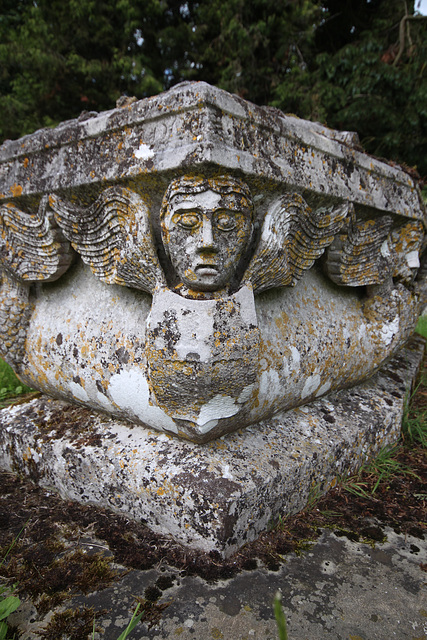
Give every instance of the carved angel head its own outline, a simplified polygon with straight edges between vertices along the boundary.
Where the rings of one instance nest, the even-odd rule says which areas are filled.
[[[230,288],[241,260],[245,254],[251,240],[253,228],[253,203],[248,187],[243,182],[230,176],[222,176],[217,178],[183,177],[172,181],[164,195],[160,216],[163,242],[165,249],[181,285],[190,292],[225,292]]]

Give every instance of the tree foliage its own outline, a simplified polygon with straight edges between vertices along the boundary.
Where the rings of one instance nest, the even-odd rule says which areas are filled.
[[[210,82],[259,104],[268,104],[273,97],[275,88],[283,80],[288,69],[309,52],[314,37],[315,25],[321,19],[321,10],[317,3],[307,0],[289,0],[285,2],[274,0],[253,0],[249,2],[242,0],[213,0],[208,4],[201,4],[197,11],[197,30],[200,37],[198,62],[202,71],[201,76]]]
[[[47,126],[77,115],[84,109],[104,109],[113,107],[116,98],[127,91],[142,95],[148,95],[162,90],[162,79],[155,76],[159,69],[150,70],[151,58],[139,50],[135,33],[138,27],[143,25],[129,0],[121,0],[116,3],[99,0],[23,0],[5,0],[9,6],[0,18],[0,84],[1,132],[4,137],[15,137],[41,126]],[[162,11],[157,0],[146,0],[146,15],[159,15]]]
[[[326,122],[332,128],[358,131],[363,147],[374,155],[381,156],[416,167],[425,177],[427,166],[427,19],[408,20],[404,26],[405,40],[402,55],[398,61],[400,24],[405,15],[405,7],[401,0],[359,2],[331,0],[328,4],[327,19],[317,28],[314,53],[307,66],[294,67],[283,82],[275,90],[273,104],[307,118]],[[345,5],[359,6],[353,20],[350,11],[337,11],[338,6]]]
[[[78,115],[83,110],[103,110],[112,108],[120,94],[148,97],[184,80],[204,80],[240,95],[258,104],[272,104],[287,112],[323,122],[334,128],[356,130],[366,151],[417,167],[421,174],[427,174],[427,62],[427,19],[414,17],[414,0],[221,0],[8,0],[4,0],[0,19],[0,138],[13,138]]]

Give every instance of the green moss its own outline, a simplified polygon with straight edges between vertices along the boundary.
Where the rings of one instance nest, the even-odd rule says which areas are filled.
[[[36,632],[36,635],[47,640],[81,640],[88,637],[91,633],[93,629],[93,622],[95,614],[93,607],[89,608],[85,606],[84,607],[75,609],[68,609],[64,611],[54,613],[51,620],[43,630]]]
[[[294,552],[297,557],[301,557],[304,553],[304,552],[309,551],[312,547],[318,536],[317,532],[313,532],[313,539],[307,539],[298,541],[295,548]]]

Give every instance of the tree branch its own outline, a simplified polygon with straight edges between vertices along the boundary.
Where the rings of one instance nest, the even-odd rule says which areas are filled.
[[[397,66],[398,63],[403,54],[405,47],[405,29],[407,25],[409,29],[408,21],[412,21],[421,20],[426,20],[427,16],[423,16],[405,15],[400,22],[399,31],[399,49],[395,59],[393,63],[393,67]]]

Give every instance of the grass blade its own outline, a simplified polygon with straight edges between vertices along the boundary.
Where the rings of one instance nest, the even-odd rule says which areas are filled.
[[[0,620],[4,620],[20,606],[21,602],[19,598],[15,596],[8,596],[0,601]]]
[[[138,611],[140,607],[140,604],[138,604],[135,610],[131,620],[128,626],[123,633],[119,636],[117,640],[126,640],[131,632],[141,619],[143,616],[145,612],[144,611],[138,615]]]
[[[279,634],[279,640],[288,640],[286,619],[283,610],[281,602],[281,594],[279,590],[275,596],[273,606]]]

